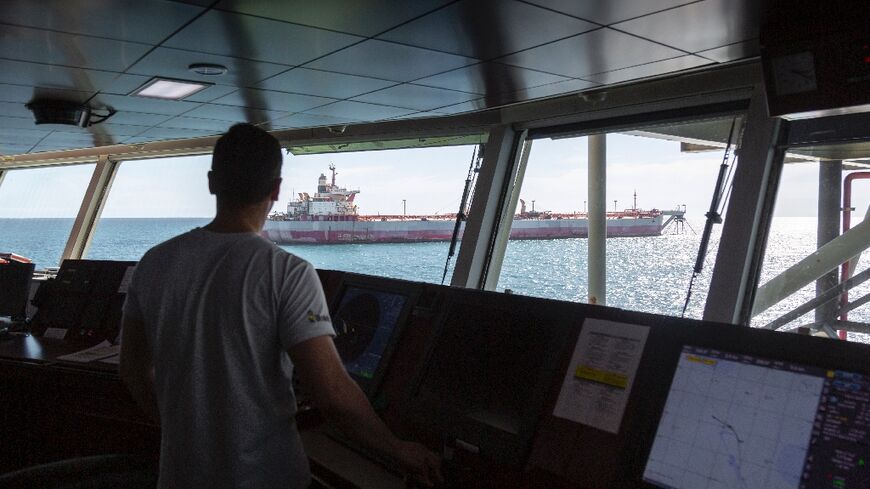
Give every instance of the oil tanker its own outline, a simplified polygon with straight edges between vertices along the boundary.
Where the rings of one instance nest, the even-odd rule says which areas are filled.
[[[360,215],[354,199],[360,191],[339,187],[336,183],[335,165],[330,165],[332,176],[331,181],[322,173],[318,179],[317,192],[313,195],[303,192],[287,204],[287,211],[274,213],[269,216],[262,232],[263,236],[278,244],[394,243],[413,242],[448,241],[452,239],[457,214],[427,215]],[[521,201],[521,211],[514,216],[509,239],[551,239],[588,237],[586,213],[554,213],[546,211],[526,210],[525,202]],[[643,210],[633,208],[622,211],[607,213],[607,236],[615,237],[659,236],[669,224],[683,222],[685,209],[663,211],[655,209]],[[460,240],[465,226],[462,222],[459,234]]]

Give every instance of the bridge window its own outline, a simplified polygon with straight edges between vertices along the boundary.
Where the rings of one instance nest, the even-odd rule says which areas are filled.
[[[208,192],[207,175],[211,162],[211,155],[173,157],[145,160],[125,161],[120,163],[100,219],[96,224],[93,238],[86,259],[137,260],[151,247],[169,238],[208,223],[215,214],[214,199]]]
[[[71,166],[7,170],[5,176],[0,178],[0,252],[12,252],[32,259],[38,269],[58,266],[94,168],[93,163]]]
[[[682,314],[699,249],[699,243],[732,124],[733,117],[694,122],[653,126],[606,134],[606,191],[604,196],[590,196],[588,190],[590,137],[542,138],[531,141],[530,153],[497,288],[521,294],[581,302],[590,301],[587,228],[592,198],[603,199],[606,209],[606,305],[638,311],[678,316]],[[704,267],[695,279],[685,316],[701,319],[717,250],[721,226],[714,226],[710,247],[703,260]],[[735,128],[735,138],[741,125],[738,118]]]
[[[464,186],[477,145],[465,142],[461,145],[364,151],[305,154],[306,149],[292,148],[285,160],[281,198],[273,210],[273,217],[266,222],[265,235],[285,249],[306,259],[317,267],[433,283],[441,283]],[[455,255],[447,267],[445,283],[449,285],[456,259]]]
[[[870,167],[867,163],[870,153],[866,142],[792,147],[786,152],[760,278],[752,312],[751,326],[781,331],[829,336],[870,343],[870,280],[870,261],[867,256],[867,248],[870,243]]]

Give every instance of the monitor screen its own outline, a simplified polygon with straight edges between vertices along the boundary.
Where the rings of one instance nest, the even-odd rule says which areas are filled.
[[[335,344],[347,371],[362,384],[373,381],[378,374],[394,335],[404,317],[404,312],[409,302],[409,296],[401,293],[349,285],[344,290],[332,319],[337,334]]]
[[[34,267],[33,263],[22,264],[12,263],[0,265],[0,308],[0,317],[9,317],[15,319],[24,319]]]
[[[659,487],[682,489],[709,487],[731,489],[756,487],[794,489],[870,487],[870,379],[863,375],[685,345],[681,354],[643,475],[643,480]]]

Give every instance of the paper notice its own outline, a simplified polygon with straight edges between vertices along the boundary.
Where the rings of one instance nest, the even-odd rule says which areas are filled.
[[[616,434],[619,430],[633,382],[649,331],[648,327],[595,319],[586,319],[573,353],[554,412],[556,416]]]
[[[125,272],[118,289],[118,293],[124,294],[127,293],[130,284],[132,280],[135,269],[135,265],[128,267]]]
[[[87,363],[120,354],[120,345],[114,345],[107,341],[103,341],[102,343],[84,350],[70,354],[57,357],[56,360],[81,363]]]
[[[43,334],[43,338],[63,339],[67,333],[67,329],[59,328],[47,328]]]

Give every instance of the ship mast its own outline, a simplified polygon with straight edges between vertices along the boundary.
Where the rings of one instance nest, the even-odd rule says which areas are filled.
[[[337,174],[335,165],[331,162],[329,166],[329,170],[330,169],[332,173],[332,176],[331,183],[334,188],[336,184],[336,176]]]

